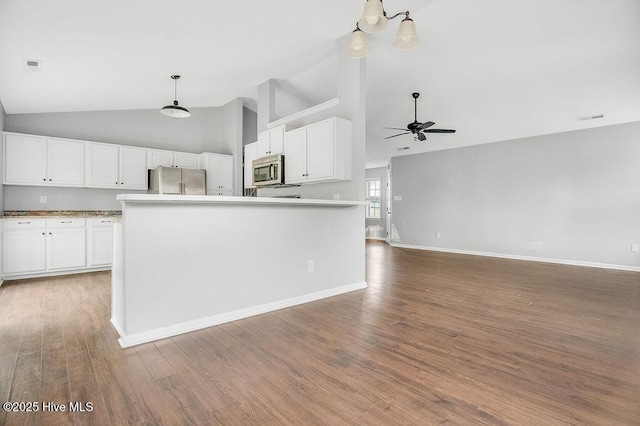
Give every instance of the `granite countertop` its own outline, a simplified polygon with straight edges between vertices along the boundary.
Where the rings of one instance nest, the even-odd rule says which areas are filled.
[[[119,217],[123,213],[120,211],[67,211],[69,210],[61,211],[12,211],[8,210],[4,212],[4,216],[0,216],[0,219],[21,219],[26,218],[37,219],[58,218],[62,217],[67,218],[71,217],[78,218],[107,217]]]

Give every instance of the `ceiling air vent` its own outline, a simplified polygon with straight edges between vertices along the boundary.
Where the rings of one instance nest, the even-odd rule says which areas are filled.
[[[25,60],[24,62],[25,70],[33,72],[41,72],[42,68],[42,61],[40,60]]]
[[[590,116],[582,116],[577,118],[579,122],[580,121],[583,121],[596,119],[600,119],[604,118],[604,113]]]

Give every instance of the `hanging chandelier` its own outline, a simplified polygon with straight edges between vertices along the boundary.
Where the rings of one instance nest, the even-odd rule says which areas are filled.
[[[165,106],[159,111],[163,114],[170,117],[179,118],[186,118],[192,116],[188,109],[179,105],[177,99],[177,81],[180,77],[180,75],[172,75],[171,77],[174,81],[174,99],[173,104]]]
[[[394,47],[405,50],[413,48],[418,44],[419,40],[413,20],[409,16],[409,11],[397,13],[389,17],[383,7],[382,0],[367,0],[364,9],[362,17],[356,24],[356,28],[352,33],[351,43],[347,51],[348,55],[353,58],[359,58],[366,57],[370,51],[366,38],[366,33],[372,33],[386,28],[388,21],[404,14],[405,17],[399,25],[395,41],[393,43]]]

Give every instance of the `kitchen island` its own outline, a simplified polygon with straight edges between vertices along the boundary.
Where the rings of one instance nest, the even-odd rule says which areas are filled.
[[[360,289],[366,288],[364,249],[364,202],[354,201],[244,197],[125,194],[117,197],[122,203],[122,219],[114,228],[114,254],[112,280],[112,323],[120,335],[119,344],[126,347],[175,335]]]

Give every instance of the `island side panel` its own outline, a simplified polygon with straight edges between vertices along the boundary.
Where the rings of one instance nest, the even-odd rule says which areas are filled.
[[[125,203],[123,234],[125,335],[144,333],[306,295],[365,283],[363,206],[319,206],[212,204],[183,204],[173,203]],[[309,272],[309,260],[313,261],[313,272]]]

